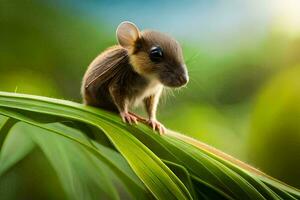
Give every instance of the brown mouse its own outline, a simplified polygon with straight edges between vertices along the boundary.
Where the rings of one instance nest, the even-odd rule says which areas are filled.
[[[116,33],[119,45],[114,46],[109,48],[96,57],[89,66],[83,78],[82,87],[82,91],[83,99],[85,104],[105,109],[110,111],[119,113],[123,121],[129,123],[146,120],[130,112],[129,108],[137,105],[142,102],[145,106],[149,119],[145,121],[155,130],[158,130],[160,134],[165,133],[165,128],[156,118],[156,112],[160,96],[164,87],[169,87],[174,88],[186,85],[188,81],[188,75],[186,66],[184,61],[181,47],[177,41],[168,35],[153,30],[140,31],[135,24],[128,22],[122,22],[118,27]]]

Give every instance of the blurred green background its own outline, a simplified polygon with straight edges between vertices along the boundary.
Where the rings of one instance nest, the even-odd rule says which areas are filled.
[[[171,91],[163,98],[159,107],[158,118],[169,128],[191,136],[216,147],[236,157],[293,186],[300,188],[300,11],[300,1],[294,0],[281,1],[277,0],[220,1],[220,0],[183,1],[176,3],[170,0],[158,1],[76,1],[66,0],[62,1],[30,0],[2,0],[0,6],[0,91],[4,91],[33,94],[65,99],[81,102],[80,91],[81,80],[87,66],[101,51],[110,46],[116,44],[115,29],[119,23],[125,20],[133,21],[142,29],[155,29],[173,35],[182,45],[191,80],[187,87],[179,90]],[[0,180],[0,193],[9,193],[8,188],[26,186],[21,191],[32,191],[31,182],[42,182],[39,177],[30,176],[31,158],[37,156],[35,167],[45,176],[51,177],[55,173],[46,167],[48,162],[41,158],[41,152],[38,151],[19,165],[20,169],[8,174],[5,178]],[[56,178],[51,178],[48,183],[39,184],[38,198],[43,198],[45,187],[53,199],[57,198],[50,190],[60,190],[55,186]],[[49,189],[48,184],[54,187]]]

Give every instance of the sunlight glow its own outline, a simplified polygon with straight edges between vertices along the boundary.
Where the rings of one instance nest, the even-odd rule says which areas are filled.
[[[299,36],[300,34],[300,0],[286,0],[284,1],[280,0],[276,0],[274,4],[273,3],[274,15],[275,13],[274,19],[275,27],[280,31],[285,32],[292,36]]]

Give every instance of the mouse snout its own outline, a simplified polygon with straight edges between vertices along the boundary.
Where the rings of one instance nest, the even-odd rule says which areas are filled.
[[[187,70],[185,66],[186,65],[183,65],[176,68],[173,68],[173,70],[169,70],[163,71],[159,74],[159,79],[162,84],[168,87],[181,87],[187,84],[189,80],[189,78]]]
[[[180,83],[182,86],[187,84],[189,80],[189,78],[186,66],[187,65],[183,64],[180,71],[178,78]]]
[[[187,84],[189,79],[187,74],[183,74],[179,75],[179,79],[178,77],[180,84],[181,85],[186,85]]]

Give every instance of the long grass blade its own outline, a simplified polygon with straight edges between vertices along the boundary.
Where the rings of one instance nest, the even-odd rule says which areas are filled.
[[[1,98],[1,104],[16,109],[39,112],[65,117],[81,121],[99,128],[104,131],[127,161],[132,168],[144,183],[149,190],[158,198],[167,198],[191,199],[191,196],[184,185],[163,162],[129,133],[116,125],[106,123],[88,112],[79,112],[78,106],[62,105],[56,103],[52,101],[48,103],[44,101],[35,99],[30,100],[23,95],[20,99],[8,98]],[[133,148],[128,148],[129,146]]]

